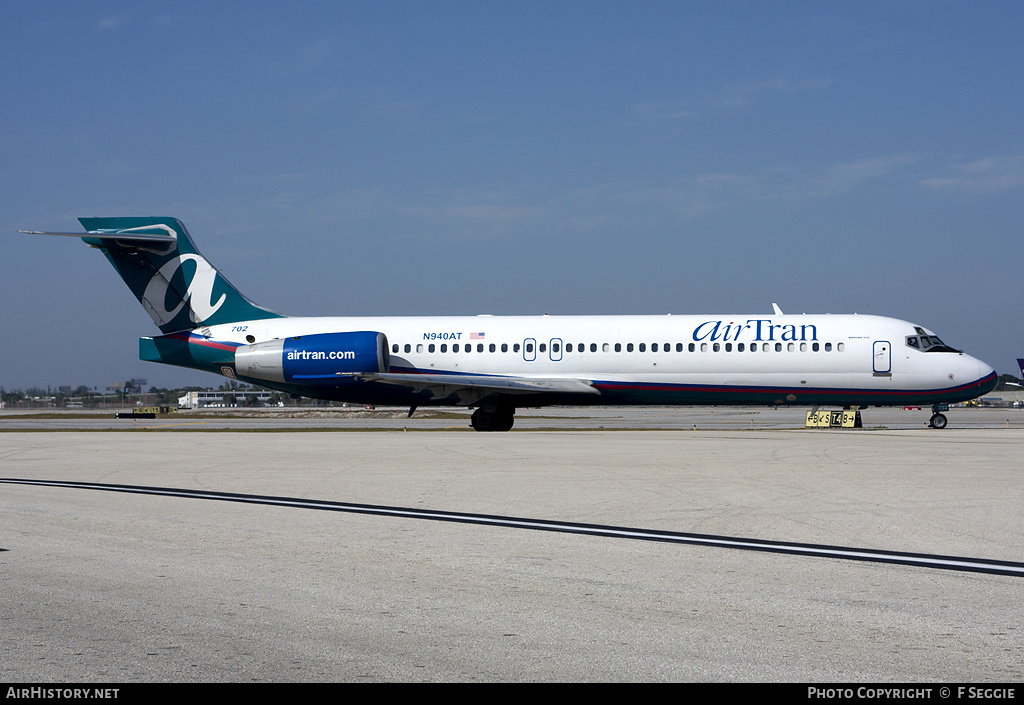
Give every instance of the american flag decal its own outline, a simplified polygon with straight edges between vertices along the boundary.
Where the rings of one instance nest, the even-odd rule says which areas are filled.
[[[474,332],[470,333],[470,340],[481,340],[485,338],[485,333],[481,332]]]

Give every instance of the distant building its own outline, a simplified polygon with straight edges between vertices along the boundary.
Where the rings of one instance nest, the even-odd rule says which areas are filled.
[[[226,405],[225,397],[230,397],[234,399],[232,406],[241,406],[252,405],[254,401],[263,404],[270,404],[274,392],[267,390],[207,390],[203,391],[191,391],[178,399],[178,407],[193,409],[207,407],[222,407]]]

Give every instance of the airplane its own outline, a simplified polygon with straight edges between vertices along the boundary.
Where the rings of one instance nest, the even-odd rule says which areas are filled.
[[[84,232],[26,233],[78,237],[104,254],[160,329],[161,335],[139,338],[141,360],[197,369],[295,395],[342,402],[409,407],[409,416],[420,406],[475,406],[470,425],[477,431],[510,431],[517,408],[553,405],[748,405],[865,408],[871,406],[932,406],[931,427],[946,428],[948,405],[982,396],[997,385],[994,368],[946,344],[931,331],[907,321],[873,315],[785,315],[775,303],[772,314],[658,315],[299,317],[281,315],[250,301],[199,253],[183,223],[172,217],[79,217]]]

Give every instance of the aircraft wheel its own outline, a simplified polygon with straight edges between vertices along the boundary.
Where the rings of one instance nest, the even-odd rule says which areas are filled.
[[[948,421],[946,415],[939,413],[935,413],[931,418],[929,424],[932,428],[939,429],[944,429],[947,425]]]
[[[497,411],[486,411],[481,408],[472,413],[471,424],[474,429],[479,432],[505,432],[511,430],[514,423],[514,410],[507,410],[501,409]]]
[[[503,432],[507,432],[511,430],[514,424],[514,412],[511,411],[506,414],[499,414],[499,421],[497,430]]]

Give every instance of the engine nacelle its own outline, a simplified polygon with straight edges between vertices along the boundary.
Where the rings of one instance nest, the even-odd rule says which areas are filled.
[[[237,376],[284,383],[307,385],[327,385],[343,382],[337,373],[370,372],[387,372],[390,364],[387,338],[382,332],[358,331],[307,335],[273,340],[241,346],[235,351],[235,368]]]

